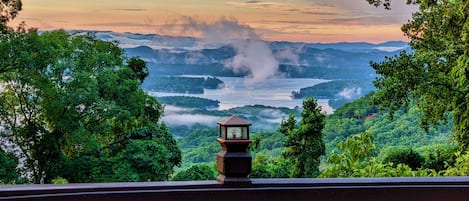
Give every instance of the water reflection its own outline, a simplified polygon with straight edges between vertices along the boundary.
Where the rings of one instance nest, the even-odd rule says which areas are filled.
[[[219,110],[223,110],[248,105],[264,105],[276,107],[284,107],[293,108],[302,106],[302,99],[291,99],[291,92],[304,87],[312,86],[329,81],[324,79],[294,78],[274,78],[266,80],[262,82],[254,83],[248,83],[244,78],[232,77],[217,77],[225,83],[225,88],[213,90],[205,90],[203,94],[185,94],[175,93],[153,92],[149,92],[150,94],[158,97],[167,96],[192,96],[216,100],[220,100],[220,105]],[[326,113],[332,113],[332,108],[328,106],[328,99],[319,99],[318,102]]]

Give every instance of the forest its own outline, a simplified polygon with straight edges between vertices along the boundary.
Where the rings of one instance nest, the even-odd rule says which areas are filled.
[[[158,100],[161,104],[173,105],[174,106],[189,108],[200,108],[205,109],[218,108],[220,102],[217,100],[213,100],[202,98],[186,96],[165,96],[163,97],[159,97]]]
[[[218,89],[224,87],[224,82],[214,77],[209,77],[205,78],[201,77],[179,77],[171,76],[167,77],[161,76],[156,77],[150,77],[146,78],[141,87],[145,90],[150,90],[160,92],[180,93],[187,94],[203,94],[205,89]]]
[[[217,127],[202,125],[177,128],[166,125],[162,120],[164,108],[157,98],[148,95],[141,86],[150,73],[146,62],[137,57],[130,57],[114,42],[102,41],[91,35],[75,35],[62,30],[43,32],[33,29],[27,29],[24,23],[15,28],[7,25],[23,9],[21,0],[0,1],[0,184],[61,183],[139,181],[198,180],[214,179],[217,174],[214,170],[215,153],[221,149],[216,141]],[[300,111],[283,108],[275,108],[287,114],[274,130],[253,129],[249,150],[253,158],[252,178],[372,177],[469,176],[469,81],[469,2],[448,0],[406,1],[419,7],[412,19],[402,26],[402,31],[410,40],[411,51],[403,51],[382,61],[373,61],[369,64],[378,76],[373,82],[375,90],[339,108],[331,115],[324,115],[315,97],[305,97]],[[244,113],[248,121],[259,121],[259,116],[251,115],[268,106],[246,106],[219,113]],[[367,0],[368,3],[381,9],[392,9],[391,0]],[[211,101],[200,100],[201,104],[215,104]]]

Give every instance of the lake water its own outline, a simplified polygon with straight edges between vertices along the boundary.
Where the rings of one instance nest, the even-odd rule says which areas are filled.
[[[211,90],[204,89],[204,94],[183,94],[173,93],[153,92],[149,92],[149,94],[159,97],[166,96],[192,96],[221,101],[218,109],[222,110],[247,105],[265,105],[277,107],[284,107],[293,108],[302,106],[302,99],[291,99],[291,92],[299,90],[301,88],[316,85],[320,83],[326,82],[329,80],[302,78],[274,78],[259,82],[253,83],[244,78],[234,77],[216,77],[225,83],[225,87],[221,89]],[[333,109],[329,107],[327,99],[319,99],[318,102],[326,113],[331,113]]]

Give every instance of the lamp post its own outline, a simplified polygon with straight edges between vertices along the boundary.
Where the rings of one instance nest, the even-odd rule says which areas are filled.
[[[249,134],[249,129],[250,123],[236,116],[232,116],[219,122],[218,121],[219,129],[219,134],[218,141],[223,149],[217,154],[217,169],[220,175],[217,179],[220,182],[224,184],[250,184],[251,182],[248,176],[251,171],[252,156],[246,151],[250,143]]]

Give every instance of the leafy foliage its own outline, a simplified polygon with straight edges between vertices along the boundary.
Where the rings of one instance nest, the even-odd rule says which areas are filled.
[[[12,154],[6,152],[1,149],[0,150],[0,184],[6,184],[15,183],[19,178],[19,176],[16,169],[18,165],[18,158]]]
[[[172,180],[177,181],[186,181],[205,180],[215,180],[215,175],[214,177],[215,172],[209,166],[205,165],[193,165],[195,166],[191,166],[189,169],[180,172],[173,177]]]
[[[193,108],[218,108],[219,106],[220,101],[216,100],[212,100],[203,98],[186,96],[166,96],[162,97],[159,97],[158,100],[161,104],[166,104],[180,107]]]
[[[390,164],[381,162],[376,158],[378,150],[374,144],[373,137],[367,132],[357,135],[349,136],[345,142],[339,143],[337,147],[340,152],[332,152],[327,160],[327,168],[321,173],[320,177],[379,177],[426,176],[437,175],[435,170],[421,169],[414,171],[408,166],[403,164],[397,164],[395,167]]]
[[[20,148],[22,156],[25,160],[26,170],[32,173],[32,183],[47,183],[60,176],[72,182],[165,180],[172,172],[172,168],[180,163],[180,153],[165,126],[158,123],[162,112],[162,106],[152,97],[147,95],[139,86],[146,73],[144,62],[136,58],[127,59],[122,51],[115,43],[100,41],[88,35],[70,35],[63,31],[47,32],[40,34],[33,30],[28,32],[24,31],[5,34],[0,37],[0,65],[8,70],[0,75],[0,79],[4,89],[0,94],[2,101],[0,105],[0,123],[6,128],[0,133],[3,137]],[[133,139],[134,132],[142,132],[151,138]],[[142,155],[130,154],[137,152]]]
[[[421,147],[433,144],[439,144],[450,143],[451,133],[452,126],[450,116],[448,116],[448,125],[439,125],[429,129],[428,132],[418,127],[418,120],[421,116],[420,110],[413,103],[406,114],[402,109],[394,113],[393,120],[389,119],[389,111],[379,111],[376,106],[370,105],[372,98],[372,93],[366,96],[344,106],[336,110],[334,114],[327,117],[325,127],[323,132],[324,138],[326,142],[328,153],[336,148],[337,143],[344,141],[348,136],[367,132],[374,136],[374,141],[377,147],[381,149],[392,146],[405,147]]]
[[[302,119],[298,128],[298,129],[291,130],[292,122],[287,121],[284,125],[288,127],[285,129],[279,129],[283,131],[287,131],[285,142],[285,150],[282,154],[285,159],[292,165],[291,177],[316,177],[319,173],[320,157],[325,154],[325,145],[322,136],[322,130],[324,126],[324,121],[325,115],[321,113],[321,109],[314,98],[308,98],[304,100],[303,105]]]
[[[426,130],[431,126],[447,120],[447,113],[452,113],[453,117],[455,135],[462,149],[466,150],[469,145],[469,114],[468,103],[469,85],[467,77],[469,69],[469,25],[467,21],[469,13],[469,2],[446,0],[440,1],[424,0],[415,2],[420,6],[420,11],[413,14],[413,19],[402,27],[403,32],[411,39],[410,43],[414,53],[403,52],[396,57],[388,58],[383,63],[371,63],[372,66],[380,76],[375,80],[374,84],[378,89],[375,101],[381,105],[390,108],[392,113],[402,107],[407,108],[414,100],[423,114],[421,125]]]
[[[145,79],[149,74],[149,72],[145,62],[137,57],[131,57],[127,62],[129,67],[135,74],[135,78],[139,79],[141,83],[143,83]]]
[[[349,99],[353,98],[355,99],[360,96],[364,94],[368,94],[370,91],[374,89],[369,80],[360,80],[362,81],[354,80],[335,80],[327,82],[318,84],[311,87],[301,88],[299,92],[293,91],[291,95],[295,98],[304,98],[308,97],[313,96],[320,99],[333,99],[338,98],[340,92],[344,91],[346,89],[356,89],[358,94],[353,94],[354,96],[349,97]]]
[[[456,158],[455,165],[456,166],[450,167],[446,170],[443,171],[445,176],[465,176],[469,175],[469,154],[467,153],[463,153],[459,152],[456,154]]]
[[[255,158],[253,162],[251,174],[248,176],[251,178],[288,178],[290,175],[289,164],[287,164],[287,161],[280,157],[275,157],[277,158],[260,153],[259,153],[255,155]]]
[[[203,78],[201,77],[182,77],[170,76],[168,77],[160,76],[157,77],[151,77],[147,78],[142,86],[145,89],[155,91],[177,93],[202,94],[204,93],[204,89],[218,89],[224,87],[224,82],[214,77]]]
[[[425,159],[425,163],[423,164],[423,168],[428,169],[433,169],[438,172],[445,170],[450,167],[454,167],[457,154],[456,146],[447,145],[447,144],[443,146],[436,144],[438,145],[434,145],[430,146]]]
[[[204,126],[202,126],[197,128],[193,127],[190,131],[190,133],[185,137],[178,139],[178,145],[183,153],[182,156],[184,164],[183,163],[182,168],[186,168],[190,167],[194,164],[207,164],[215,161],[216,153],[220,151],[220,146],[217,141],[218,133],[218,129],[215,127],[211,128]]]
[[[8,22],[16,17],[18,13],[22,10],[22,1],[20,0],[0,0],[0,34],[3,34],[9,31],[9,27],[7,25]]]
[[[383,161],[385,163],[392,163],[393,167],[397,167],[398,164],[403,164],[408,166],[413,170],[417,170],[417,169],[422,167],[425,161],[424,157],[417,152],[409,148],[405,149],[399,149],[387,154]]]

